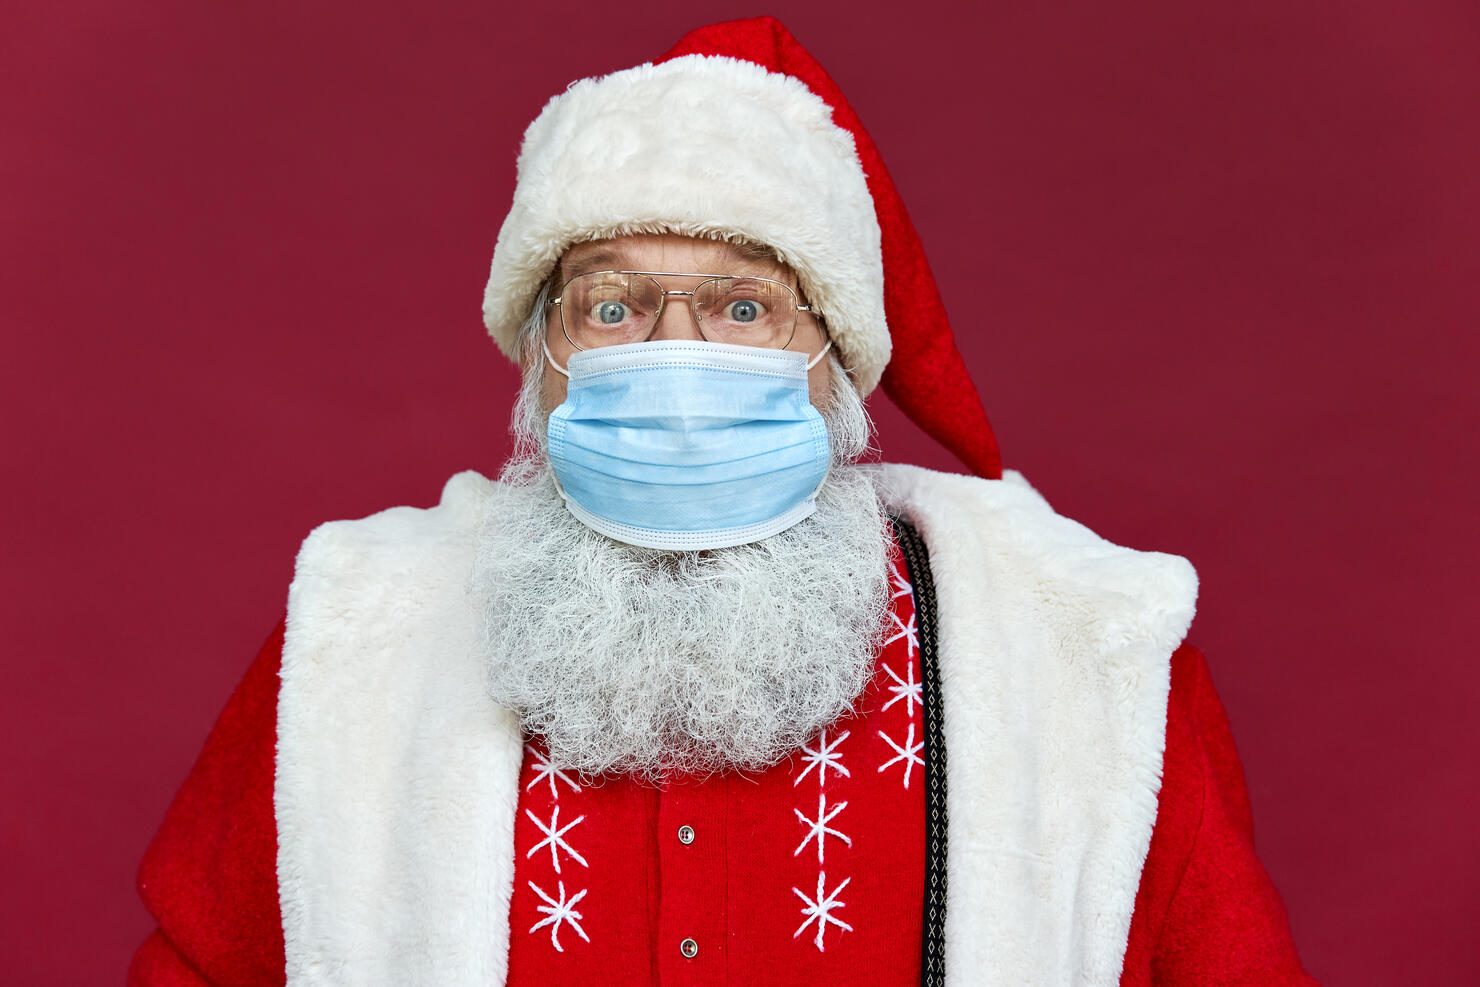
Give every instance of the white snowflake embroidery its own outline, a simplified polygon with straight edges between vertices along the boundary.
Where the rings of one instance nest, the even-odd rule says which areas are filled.
[[[908,656],[912,659],[918,649],[918,635],[915,614],[911,613],[908,622],[901,621],[898,615],[891,611],[890,618],[900,630],[886,640],[883,644],[887,645],[904,638],[906,643]]]
[[[909,596],[913,600],[913,585],[900,571],[892,560],[889,564],[891,585],[895,588],[890,599],[896,599],[903,596]]]
[[[557,829],[559,806],[555,805],[549,824],[542,823],[530,810],[526,809],[526,815],[545,835],[545,839],[534,845],[526,854],[527,859],[543,847],[549,846],[554,869],[557,874],[561,872],[559,850],[563,850],[583,866],[589,867],[588,862],[563,839],[564,834],[584,820],[584,815],[578,817],[573,821]]]
[[[813,921],[817,922],[816,933],[814,943],[820,952],[824,951],[824,930],[829,923],[836,925],[842,930],[853,931],[852,926],[830,914],[832,910],[843,907],[845,903],[837,901],[837,897],[852,879],[845,879],[840,885],[824,898],[825,872],[820,872],[815,900],[807,896],[794,886],[792,890],[806,905],[800,910],[806,918],[793,935],[795,940]]]
[[[923,741],[917,744],[914,741],[914,725],[912,721],[908,728],[907,737],[904,746],[895,743],[883,730],[878,731],[879,735],[897,752],[896,756],[878,767],[878,771],[882,772],[897,762],[904,761],[904,766],[903,784],[905,789],[909,789],[910,777],[913,765],[919,764],[923,767],[923,761],[918,755],[925,745]]]
[[[553,798],[558,799],[559,795],[556,783],[557,778],[569,785],[574,793],[578,793],[582,790],[565,772],[554,765],[544,753],[531,745],[527,745],[527,750],[535,757],[534,777],[526,787],[526,791],[530,790],[542,781],[548,780]]]
[[[585,942],[591,943],[578,921],[583,917],[581,913],[574,910],[574,906],[588,893],[586,889],[581,890],[567,901],[563,882],[558,883],[559,900],[552,898],[532,882],[526,882],[528,886],[548,904],[536,906],[538,911],[549,916],[539,921],[529,929],[530,934],[546,925],[550,926],[552,944],[556,951],[563,953],[563,949],[558,940],[558,931],[562,923],[569,924]]]
[[[851,839],[843,833],[826,825],[848,806],[847,802],[839,803],[829,809],[825,809],[825,796],[819,791],[818,815],[815,820],[805,816],[800,809],[793,809],[799,821],[810,827],[807,835],[794,852],[794,857],[798,856],[808,843],[815,839],[817,844],[817,852],[819,864],[824,863],[824,848],[825,838],[830,835],[836,837],[851,847]]]
[[[886,710],[899,701],[907,701],[907,713],[913,719],[913,705],[918,704],[923,706],[922,693],[922,684],[914,679],[913,661],[907,661],[907,675],[903,680],[887,664],[883,666],[885,671],[896,684],[888,686],[889,691],[894,692],[894,697],[884,704],[881,710]]]
[[[851,777],[850,771],[841,764],[841,753],[835,749],[850,736],[850,731],[845,731],[830,743],[826,739],[826,730],[824,727],[819,736],[817,748],[802,745],[803,759],[808,765],[794,781],[795,788],[814,767],[818,768],[820,784],[825,786],[826,771],[831,768],[844,776]]]

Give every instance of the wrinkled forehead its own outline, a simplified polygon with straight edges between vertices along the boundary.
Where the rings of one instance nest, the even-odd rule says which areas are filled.
[[[790,268],[780,262],[771,248],[747,242],[736,242],[670,234],[631,234],[613,238],[588,241],[573,245],[563,254],[557,267],[558,279],[563,281],[584,273],[603,270],[631,270],[715,274],[739,274],[772,278],[796,287],[796,276]]]

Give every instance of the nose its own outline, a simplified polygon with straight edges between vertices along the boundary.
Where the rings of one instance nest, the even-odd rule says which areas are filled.
[[[692,312],[694,297],[691,292],[681,291],[666,292],[662,311],[650,339],[702,339]]]

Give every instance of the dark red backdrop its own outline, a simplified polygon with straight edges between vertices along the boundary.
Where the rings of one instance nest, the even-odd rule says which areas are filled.
[[[1477,675],[1473,650],[1480,223],[1480,9],[1473,2],[960,4],[793,4],[778,12],[832,72],[875,135],[919,227],[1006,454],[1061,510],[1120,542],[1189,555],[1204,581],[1194,638],[1208,653],[1250,772],[1262,854],[1285,896],[1307,964],[1331,984],[1475,983]],[[92,3],[7,5],[0,34],[0,294],[4,307],[5,672],[0,947],[10,984],[112,983],[150,923],[130,888],[137,859],[227,693],[281,612],[297,541],[317,522],[433,499],[457,469],[497,470],[515,377],[482,334],[478,302],[522,127],[566,81],[657,55],[691,25],[753,12],[728,3],[675,0],[640,5]],[[948,468],[951,463],[878,400],[887,456]]]

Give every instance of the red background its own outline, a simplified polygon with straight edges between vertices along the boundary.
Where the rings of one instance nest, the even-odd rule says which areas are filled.
[[[830,70],[874,134],[918,225],[1005,454],[1062,511],[1122,543],[1188,555],[1203,578],[1193,640],[1207,652],[1250,773],[1261,853],[1284,894],[1307,965],[1331,984],[1476,983],[1477,805],[1474,643],[1477,317],[1480,310],[1480,8],[1472,2],[939,4],[793,4],[776,11]],[[3,980],[20,984],[115,983],[150,922],[131,890],[137,860],[226,695],[281,612],[297,543],[316,522],[431,501],[452,471],[498,469],[515,377],[482,333],[479,299],[523,127],[567,81],[655,57],[691,26],[753,10],[693,0],[640,4],[44,4],[7,4],[0,33],[0,295],[3,323],[5,689],[0,691]],[[876,398],[885,456],[949,468],[951,460]]]

